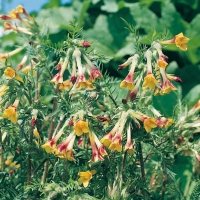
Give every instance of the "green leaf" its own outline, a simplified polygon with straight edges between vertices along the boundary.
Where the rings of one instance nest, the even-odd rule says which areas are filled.
[[[104,4],[105,5],[101,6],[101,10],[112,13],[114,13],[118,11],[118,5],[116,1],[114,0],[108,0],[110,1],[104,0]]]
[[[162,20],[165,25],[173,35],[175,35],[181,32],[184,32],[185,29],[187,24],[186,23],[182,18],[181,16],[176,10],[173,4],[168,2],[163,5],[162,12]]]

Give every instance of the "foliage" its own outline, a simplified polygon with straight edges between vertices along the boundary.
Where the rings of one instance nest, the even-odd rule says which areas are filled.
[[[0,15],[6,30],[14,31],[1,38],[2,44],[0,58],[1,62],[0,113],[0,134],[1,138],[0,161],[0,199],[7,199],[197,199],[199,195],[199,164],[200,160],[199,149],[199,138],[200,124],[199,119],[200,103],[197,82],[198,78],[188,77],[188,70],[195,68],[194,76],[199,71],[198,66],[198,13],[193,14],[193,19],[187,15],[182,16],[177,12],[180,2],[187,7],[188,11],[197,11],[199,6],[197,2],[192,5],[188,5],[187,1],[142,1],[137,2],[127,1],[105,1],[101,0],[73,1],[72,6],[60,7],[58,1],[51,0],[34,18],[28,14],[24,8],[19,6],[8,15]],[[181,79],[173,74],[179,73],[183,80],[182,93],[180,83]],[[170,60],[173,56],[178,57],[177,61]],[[178,68],[185,60],[187,64]],[[120,76],[126,77],[121,81]],[[181,96],[186,97],[181,101]]]

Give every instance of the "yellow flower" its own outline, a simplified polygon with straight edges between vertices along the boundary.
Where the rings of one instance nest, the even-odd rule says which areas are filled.
[[[4,72],[5,75],[7,79],[11,79],[14,78],[21,82],[23,82],[23,79],[17,74],[13,68],[9,67],[7,67]]]
[[[153,128],[157,127],[156,120],[155,118],[147,117],[149,118],[145,118],[144,121],[144,127],[147,132],[150,132],[152,128]]]
[[[116,134],[112,140],[112,141],[109,147],[110,150],[115,150],[119,152],[123,151],[122,150],[122,134],[123,133],[120,132],[116,133]]]
[[[44,148],[47,153],[53,153],[55,151],[56,147],[56,138],[55,137],[53,138],[52,139],[47,141],[47,142],[40,147]]]
[[[12,106],[11,106],[6,109],[5,110],[2,116],[3,118],[7,118],[8,119],[15,124],[17,123],[17,119],[18,115],[16,112],[16,107]]]
[[[59,90],[63,91],[62,92],[66,89],[66,90],[70,90],[72,86],[72,84],[70,80],[68,80],[64,81],[64,82],[59,84]]]
[[[78,179],[78,181],[81,185],[82,183],[84,187],[87,187],[88,186],[91,179],[92,179],[92,174],[93,176],[96,172],[96,170],[91,170],[93,171],[80,172],[77,174],[81,177]]]
[[[9,87],[5,85],[2,85],[0,88],[0,97],[2,97],[6,92],[6,91]]]
[[[158,82],[157,81],[153,75],[154,74],[149,74],[144,78],[144,82],[142,86],[142,89],[145,90],[148,88],[152,89],[153,90]]]
[[[86,122],[82,120],[78,120],[74,126],[74,129],[77,136],[80,136],[84,133],[88,133],[89,131],[88,122]]]
[[[166,62],[166,58],[162,56],[161,56],[158,58],[157,65],[165,70],[167,65],[169,64]]]
[[[128,88],[128,90],[133,90],[134,88],[133,79],[133,75],[129,73],[124,80],[120,83],[120,87],[123,88]]]
[[[184,33],[179,33],[179,34],[175,36],[175,43],[177,47],[184,51],[188,50],[187,49],[187,44],[186,44],[189,40],[190,39],[186,37],[182,34]]]
[[[38,139],[40,139],[40,135],[37,129],[38,128],[34,128],[33,132],[34,136]]]
[[[91,82],[87,80],[86,79],[84,75],[83,74],[81,75],[77,78],[76,85],[75,87],[78,88],[84,88],[82,89],[87,88],[93,88],[93,86]]]

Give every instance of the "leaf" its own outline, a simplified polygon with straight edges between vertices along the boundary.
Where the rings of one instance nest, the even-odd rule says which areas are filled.
[[[177,12],[173,4],[168,2],[163,5],[163,6],[161,14],[162,14],[162,20],[165,25],[173,35],[176,35],[181,32],[184,32],[187,26],[186,22],[182,19],[181,15]]]
[[[143,6],[142,6],[138,3],[133,3],[131,4],[126,4],[126,6],[130,8],[130,12],[133,17],[134,22],[135,20],[135,25],[137,29],[140,28],[144,29],[146,33],[152,35],[152,32],[153,30],[162,31],[162,26],[161,26],[159,18],[150,10],[147,7]]]
[[[104,0],[104,4],[105,5],[101,6],[101,10],[112,13],[114,13],[118,11],[118,6],[116,1],[114,0],[108,0],[110,1]]]

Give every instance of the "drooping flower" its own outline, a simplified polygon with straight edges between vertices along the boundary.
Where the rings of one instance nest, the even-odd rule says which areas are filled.
[[[120,83],[120,87],[123,88],[128,88],[128,90],[133,90],[134,88],[134,84],[133,80],[134,76],[134,72],[137,64],[138,64],[139,55],[137,54],[136,54],[132,57],[131,64],[131,68],[128,74],[124,80]]]
[[[153,75],[154,74],[149,74],[144,78],[144,82],[142,86],[142,89],[145,90],[148,88],[152,89],[150,90],[154,90],[154,89],[158,82]]]
[[[70,80],[65,80],[67,81],[63,81],[63,83],[60,83],[59,86],[59,90],[63,92],[65,90],[70,90],[72,86],[72,84]]]
[[[128,151],[128,153],[132,155],[134,153],[134,149],[133,144],[131,138],[131,130],[130,123],[127,129],[127,141],[124,148],[124,151]]]
[[[184,51],[188,50],[187,49],[187,43],[189,40],[189,38],[185,37],[182,32],[181,32],[172,39],[171,40],[159,41],[160,44],[176,44],[177,47]]]
[[[109,146],[111,143],[112,139],[114,135],[118,129],[120,124],[119,121],[118,121],[110,132],[105,135],[105,136],[99,141],[105,145],[103,146],[109,147]]]
[[[6,108],[2,116],[3,118],[7,118],[8,119],[15,124],[17,123],[18,114],[16,112],[17,106],[18,108],[19,101],[17,98],[11,107],[10,105],[7,109]]]
[[[133,57],[134,56],[132,56],[128,58],[128,60],[124,63],[118,66],[118,70],[122,70],[126,68],[129,64],[131,64]]]
[[[62,135],[64,133],[64,129],[68,124],[69,121],[66,121],[64,125],[62,127],[58,132],[56,135],[56,130],[54,133],[52,137],[52,139],[50,139],[47,141],[45,141],[47,142],[40,147],[44,148],[47,153],[52,153],[56,152],[56,144],[58,140]]]
[[[18,70],[22,69],[24,65],[28,58],[28,56],[26,54],[21,61],[17,66],[16,69]]]
[[[140,78],[136,80],[136,84],[134,88],[129,95],[129,97],[131,101],[135,100],[137,95],[138,89],[140,85],[142,78],[142,76],[140,76]]]
[[[74,87],[79,88],[83,88],[83,89],[87,88],[91,88],[92,90],[93,86],[92,84],[88,79],[87,81],[84,75],[84,74],[82,74],[78,76],[76,82],[76,86]]]
[[[93,171],[80,172],[77,174],[81,177],[78,179],[78,181],[81,185],[82,183],[84,187],[87,187],[88,186],[90,181],[92,178],[92,177],[96,172],[96,170],[91,170]]]
[[[89,137],[92,149],[92,156],[91,160],[92,162],[96,162],[104,160],[98,148],[97,147],[96,142],[95,144],[94,132],[93,134],[90,130],[89,135]]]
[[[11,79],[14,78],[21,82],[23,82],[23,80],[16,72],[13,68],[9,67],[7,67],[4,72],[5,75],[7,79]]]
[[[26,18],[32,22],[36,23],[35,22],[34,18],[33,18],[30,16],[22,5],[18,5],[15,10],[16,10],[16,12],[20,14],[24,14]]]
[[[58,157],[62,158],[66,158],[68,160],[73,161],[75,160],[73,154],[72,155],[73,149],[73,147],[76,136],[74,132],[72,132],[62,143],[58,144],[57,149],[55,153]]]
[[[33,135],[39,140],[40,139],[40,135],[37,129],[37,128],[36,126],[33,130]]]
[[[89,129],[88,122],[82,121],[84,120],[78,119],[80,120],[77,120],[74,126],[74,129],[77,136],[80,136],[84,133],[88,133],[89,131]]]
[[[109,149],[112,150],[114,150],[120,152],[122,151],[122,137],[123,131],[127,118],[127,114],[126,112],[122,112],[120,119],[120,125],[118,130],[112,139],[110,146],[109,144]]]

